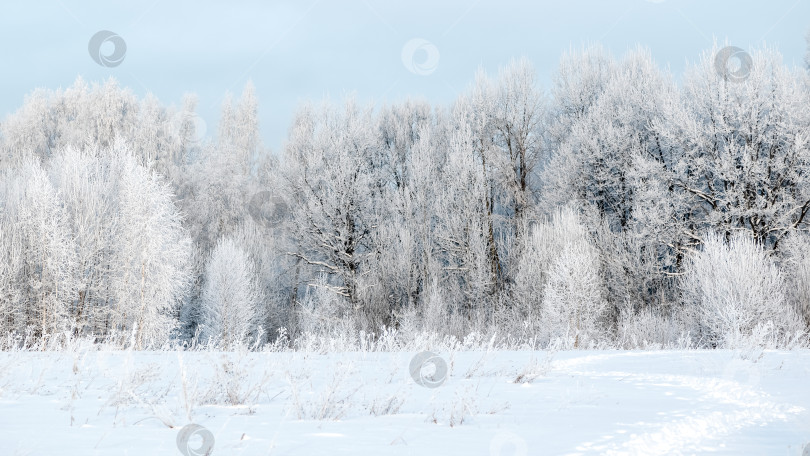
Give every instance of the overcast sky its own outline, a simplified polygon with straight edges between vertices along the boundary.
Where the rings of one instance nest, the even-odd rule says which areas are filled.
[[[766,43],[779,49],[788,64],[801,64],[805,48],[804,36],[810,24],[810,0],[729,1],[669,0],[512,1],[498,0],[460,1],[361,1],[239,1],[169,0],[113,1],[46,0],[0,3],[0,56],[1,66],[0,116],[17,110],[26,94],[38,87],[68,87],[80,75],[89,81],[102,81],[111,76],[140,96],[152,91],[164,104],[178,104],[186,91],[199,94],[199,112],[207,123],[209,134],[214,132],[223,95],[228,92],[238,95],[247,80],[252,80],[258,92],[262,135],[267,146],[278,152],[297,105],[303,100],[338,99],[353,93],[361,101],[386,102],[413,97],[443,103],[451,101],[470,84],[478,67],[494,72],[513,57],[527,56],[533,62],[546,88],[562,51],[598,41],[618,56],[638,44],[649,47],[657,62],[680,76],[687,61],[694,61],[702,50],[710,48],[714,39],[747,49]],[[90,38],[101,29],[115,32],[127,44],[124,61],[110,68],[97,64],[87,51]],[[106,43],[101,52],[112,52],[113,43]]]

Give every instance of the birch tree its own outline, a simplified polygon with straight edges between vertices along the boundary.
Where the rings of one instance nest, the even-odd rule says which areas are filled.
[[[27,305],[26,313],[27,321],[24,327],[34,329],[35,336],[47,336],[70,329],[69,306],[76,290],[74,273],[75,263],[73,256],[74,246],[70,237],[64,210],[57,190],[48,179],[47,174],[36,161],[30,161],[23,167],[24,185],[22,199],[17,201],[17,227],[12,229],[11,238],[18,236],[22,239],[23,264],[18,279],[22,281],[22,304]]]
[[[115,233],[113,279],[112,287],[116,301],[116,325],[124,331],[135,330],[137,347],[149,342],[167,340],[176,325],[181,300],[187,290],[189,279],[189,269],[190,239],[181,225],[182,220],[173,203],[171,189],[154,174],[125,155],[126,151],[119,151],[117,159],[124,164],[121,177],[119,199],[119,213],[120,220]]]
[[[84,150],[69,147],[55,155],[50,161],[48,169],[50,179],[61,192],[68,225],[68,232],[75,244],[75,250],[77,290],[71,308],[71,316],[77,335],[106,334],[110,320],[110,303],[114,301],[110,291],[111,269],[113,265],[114,235],[119,222],[117,214],[120,172],[110,160],[102,158],[96,149]]]

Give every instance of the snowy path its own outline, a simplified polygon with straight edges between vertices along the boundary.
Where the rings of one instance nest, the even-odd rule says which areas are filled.
[[[437,389],[420,386],[410,377],[409,362],[415,353],[263,354],[89,352],[81,353],[0,353],[0,455],[181,455],[176,442],[183,426],[193,422],[210,430],[214,455],[415,455],[440,454],[487,455],[626,454],[799,455],[810,440],[810,351],[768,352],[754,364],[729,351],[601,352],[557,352],[549,365],[546,352],[438,352],[448,365],[448,378]]]
[[[675,395],[675,391],[689,389],[698,395],[690,400],[702,404],[691,417],[680,413],[664,413],[663,416],[675,418],[651,424],[653,429],[642,433],[632,433],[632,426],[593,442],[587,442],[577,446],[578,450],[593,451],[603,454],[670,455],[714,451],[725,447],[725,439],[752,426],[763,426],[776,422],[787,422],[806,411],[803,407],[779,404],[766,394],[757,390],[760,375],[759,368],[752,363],[741,360],[730,361],[720,378],[667,374],[653,374],[626,372],[569,371],[573,374],[596,378],[612,379],[642,387],[658,386],[667,389],[664,395]],[[728,411],[711,411],[726,406],[733,407]],[[588,364],[581,361],[594,361],[583,359],[577,364]]]

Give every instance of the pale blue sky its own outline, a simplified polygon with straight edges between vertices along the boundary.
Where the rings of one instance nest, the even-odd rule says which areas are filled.
[[[200,113],[214,132],[223,95],[229,91],[238,95],[248,78],[254,82],[259,99],[262,135],[267,146],[278,152],[297,104],[306,99],[338,98],[354,93],[360,101],[392,101],[415,97],[445,104],[469,85],[479,65],[492,72],[513,57],[527,56],[536,66],[541,82],[547,86],[562,51],[590,42],[600,42],[617,56],[639,43],[650,48],[659,65],[670,67],[676,76],[716,39],[747,49],[766,43],[779,49],[788,63],[800,65],[805,49],[804,36],[810,24],[810,0],[773,0],[759,2],[679,0],[551,1],[524,2],[499,0],[451,1],[243,1],[168,0],[114,1],[44,0],[0,3],[0,53],[2,64],[1,117],[17,109],[25,94],[37,87],[69,87],[79,74],[89,81],[100,81],[112,76],[140,96],[152,91],[164,104],[178,104],[184,92],[196,92],[200,99]],[[117,32],[127,43],[127,54],[121,66],[107,68],[94,63],[87,50],[88,41],[98,30]],[[402,46],[417,37],[429,41],[438,49],[438,63],[420,75],[410,71],[402,61]]]

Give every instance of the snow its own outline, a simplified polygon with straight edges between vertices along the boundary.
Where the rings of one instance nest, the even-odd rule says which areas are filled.
[[[184,426],[194,423],[211,432],[214,455],[421,455],[440,454],[485,455],[605,454],[671,455],[678,454],[738,454],[800,455],[810,440],[810,351],[675,351],[445,352],[433,350],[446,363],[448,377],[435,388],[418,385],[409,367],[416,352],[373,353],[357,352],[323,354],[300,352],[134,352],[130,351],[0,352],[0,455],[181,455],[177,440]],[[190,437],[192,449],[203,442],[200,435]]]

